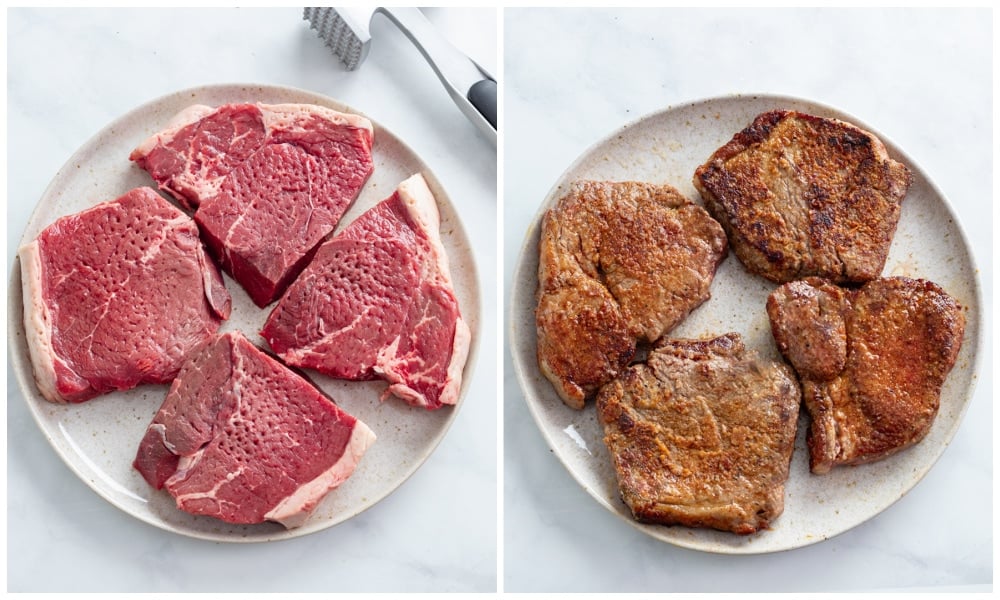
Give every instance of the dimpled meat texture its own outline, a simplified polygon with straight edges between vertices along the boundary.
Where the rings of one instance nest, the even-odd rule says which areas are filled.
[[[403,182],[394,194],[363,214],[320,248],[314,259],[272,311],[261,333],[275,352],[290,365],[315,369],[336,378],[355,380],[385,379],[390,384],[387,390],[411,404],[433,410],[457,402],[470,342],[470,329],[463,319],[453,289],[447,257],[440,240],[438,207],[422,176],[416,175]]]
[[[893,277],[873,280],[856,290],[840,287],[824,279],[812,278],[779,286],[768,298],[767,309],[776,345],[798,373],[802,386],[805,406],[812,419],[807,439],[810,452],[810,469],[821,475],[837,465],[866,463],[889,456],[920,441],[926,436],[938,411],[942,386],[956,360],[964,333],[965,318],[958,304],[940,286],[925,280]]]
[[[60,219],[42,231],[36,239],[20,249],[26,339],[38,389],[51,402],[81,402],[111,391],[130,389],[142,383],[169,383],[176,374],[190,349],[213,336],[230,311],[231,301],[220,274],[203,249],[195,222],[149,188],[136,188],[119,198]]]
[[[149,138],[129,156],[150,174],[156,182],[188,208],[197,209],[195,216],[209,250],[260,307],[276,299],[307,263],[318,244],[327,237],[356,198],[373,169],[371,153],[373,130],[369,120],[318,106],[297,104],[230,104],[214,109],[196,104],[182,112],[162,131]]]
[[[140,443],[134,466],[152,487],[168,490],[181,510],[243,525],[275,520],[290,528],[300,526],[325,496],[353,473],[362,456],[376,438],[366,425],[345,412],[307,381],[251,344],[241,333],[226,333],[203,345],[182,369]]]
[[[579,409],[602,385],[617,376],[634,356],[637,340],[651,343],[674,328],[693,310],[710,297],[709,286],[728,249],[723,229],[704,209],[692,203],[671,186],[632,182],[578,181],[543,218],[539,256],[539,285],[536,315],[538,364],[566,405]]]
[[[597,407],[623,499],[636,519],[643,522],[711,528],[747,535],[768,527],[783,511],[784,489],[794,445],[800,397],[792,371],[783,363],[762,360],[752,351],[746,351],[740,335],[733,333],[709,340],[664,340],[651,352],[646,363],[630,366],[619,378],[604,386],[597,397]]]
[[[735,253],[749,271],[781,283],[809,276],[821,276],[837,282],[864,282],[880,276],[899,220],[901,204],[912,181],[908,167],[890,158],[883,143],[872,134],[846,122],[790,111],[763,112],[697,169],[693,181],[711,214],[723,224]]]

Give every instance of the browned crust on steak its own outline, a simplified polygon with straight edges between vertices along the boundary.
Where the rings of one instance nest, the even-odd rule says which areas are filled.
[[[781,362],[763,361],[752,351],[746,351],[740,335],[733,333],[709,340],[666,340],[651,352],[646,363],[631,366],[617,379],[601,388],[596,405],[623,499],[638,521],[712,528],[746,535],[766,528],[783,510],[784,487],[794,446],[800,395],[792,370]]]
[[[817,278],[786,284],[776,289],[768,299],[767,309],[777,347],[799,373],[806,407],[812,420],[808,433],[811,472],[823,475],[836,465],[860,464],[879,460],[911,446],[925,437],[938,411],[942,385],[955,362],[963,339],[965,320],[960,307],[940,286],[925,280],[895,277],[873,280],[858,290],[849,290]]]
[[[727,250],[726,236],[720,225],[702,208],[692,203],[671,186],[634,182],[583,181],[574,183],[566,195],[543,217],[539,256],[539,287],[536,313],[538,362],[541,370],[567,405],[582,410],[587,397],[596,393],[600,386],[614,378],[634,355],[637,340],[652,342],[675,327],[695,308],[709,298],[709,286]]]
[[[900,206],[911,183],[911,174],[905,165],[890,158],[883,143],[874,135],[848,123],[792,111],[777,110],[763,113],[696,169],[693,181],[711,214],[722,223],[735,253],[749,271],[780,283],[810,276],[821,276],[838,283],[867,281],[880,276],[899,220]]]

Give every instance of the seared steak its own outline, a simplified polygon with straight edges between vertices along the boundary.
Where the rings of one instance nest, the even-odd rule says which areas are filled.
[[[746,351],[740,335],[732,333],[710,340],[665,340],[651,352],[646,363],[631,366],[617,379],[602,388],[597,398],[598,413],[617,475],[622,497],[638,521],[714,528],[746,535],[767,527],[783,510],[784,487],[794,446],[800,396],[792,371],[782,363],[762,360],[752,351]]]
[[[912,180],[908,168],[890,158],[882,142],[872,134],[847,123],[791,111],[773,111],[759,115],[752,123],[716,152],[695,171],[694,182],[712,215],[722,223],[736,254],[749,271],[780,283],[812,275],[825,277],[837,282],[864,282],[880,276],[900,214],[900,206]]]
[[[586,398],[620,373],[634,355],[637,340],[652,342],[672,329],[709,297],[709,286],[727,250],[725,234],[716,221],[672,187],[635,182],[607,182],[585,181],[576,183],[543,220],[540,245],[538,304],[536,314],[539,366],[567,405],[581,409]]]
[[[958,304],[939,286],[929,281],[897,277],[873,280],[857,290],[844,289],[818,277],[789,283],[777,288],[768,299],[767,308],[776,345],[800,375],[805,405],[812,419],[808,437],[811,471],[818,474],[827,473],[834,465],[863,463],[877,460],[917,443],[926,435],[938,411],[941,388],[956,359],[964,334],[964,316]]]

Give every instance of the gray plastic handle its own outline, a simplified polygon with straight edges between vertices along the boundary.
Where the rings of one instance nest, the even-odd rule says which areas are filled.
[[[497,130],[497,85],[495,81],[489,79],[485,79],[476,83],[470,88],[467,98],[483,117],[485,117],[493,128]]]

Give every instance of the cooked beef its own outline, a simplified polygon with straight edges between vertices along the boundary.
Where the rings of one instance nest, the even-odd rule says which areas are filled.
[[[727,250],[725,234],[717,221],[670,186],[635,182],[580,181],[544,216],[540,241],[538,302],[536,311],[538,363],[567,406],[582,409],[586,398],[619,374],[634,356],[637,340],[651,343],[674,328],[693,310],[709,298],[709,286]]]
[[[231,301],[219,272],[202,247],[194,221],[149,188],[135,188],[119,198],[57,220],[19,251],[21,266],[26,339],[38,389],[51,402],[82,402],[107,392],[130,389],[142,383],[168,383],[174,378],[191,348],[213,336],[231,309]]]
[[[708,340],[663,340],[649,355],[646,363],[630,366],[621,376],[603,387],[597,397],[598,416],[605,430],[605,441],[613,461],[622,497],[638,521],[712,528],[746,535],[767,527],[783,511],[784,489],[794,445],[800,397],[793,373],[784,363],[761,360],[755,351],[746,351],[740,335],[732,333]]]
[[[873,280],[857,290],[843,288],[817,277],[782,285],[768,297],[767,308],[776,345],[800,375],[805,405],[812,420],[808,436],[811,471],[821,475],[837,465],[866,463],[886,457],[920,441],[927,434],[938,411],[941,388],[956,359],[964,333],[964,316],[958,304],[940,286],[925,280],[896,277]]]
[[[900,214],[900,206],[912,180],[908,167],[890,158],[882,142],[872,134],[847,123],[791,111],[764,112],[695,171],[694,182],[710,213],[723,224],[734,251],[749,271],[780,283],[812,275],[825,277],[837,282],[865,282],[881,275]]]
[[[315,369],[333,377],[354,380],[383,379],[391,383],[387,390],[411,404],[433,410],[457,402],[471,337],[454,293],[447,256],[440,239],[438,206],[423,177],[417,174],[404,181],[391,196],[357,218],[349,226],[321,246],[312,262],[273,309],[260,333],[275,352],[290,365]]]
[[[305,266],[318,244],[332,232],[373,170],[371,154],[373,127],[364,117],[340,113],[320,106],[297,104],[230,104],[215,108],[195,105],[178,114],[165,130],[153,135],[131,153],[130,158],[149,172],[159,185],[188,207],[197,209],[195,217],[210,251],[259,306],[265,306],[278,297]]]
[[[301,525],[325,496],[349,477],[376,436],[368,428],[318,391],[312,384],[251,344],[241,333],[230,332],[202,345],[183,367],[142,439],[134,465],[152,487],[166,490],[175,498],[178,508],[189,513],[212,516],[231,523],[252,524],[267,520],[279,522],[289,528]]]

